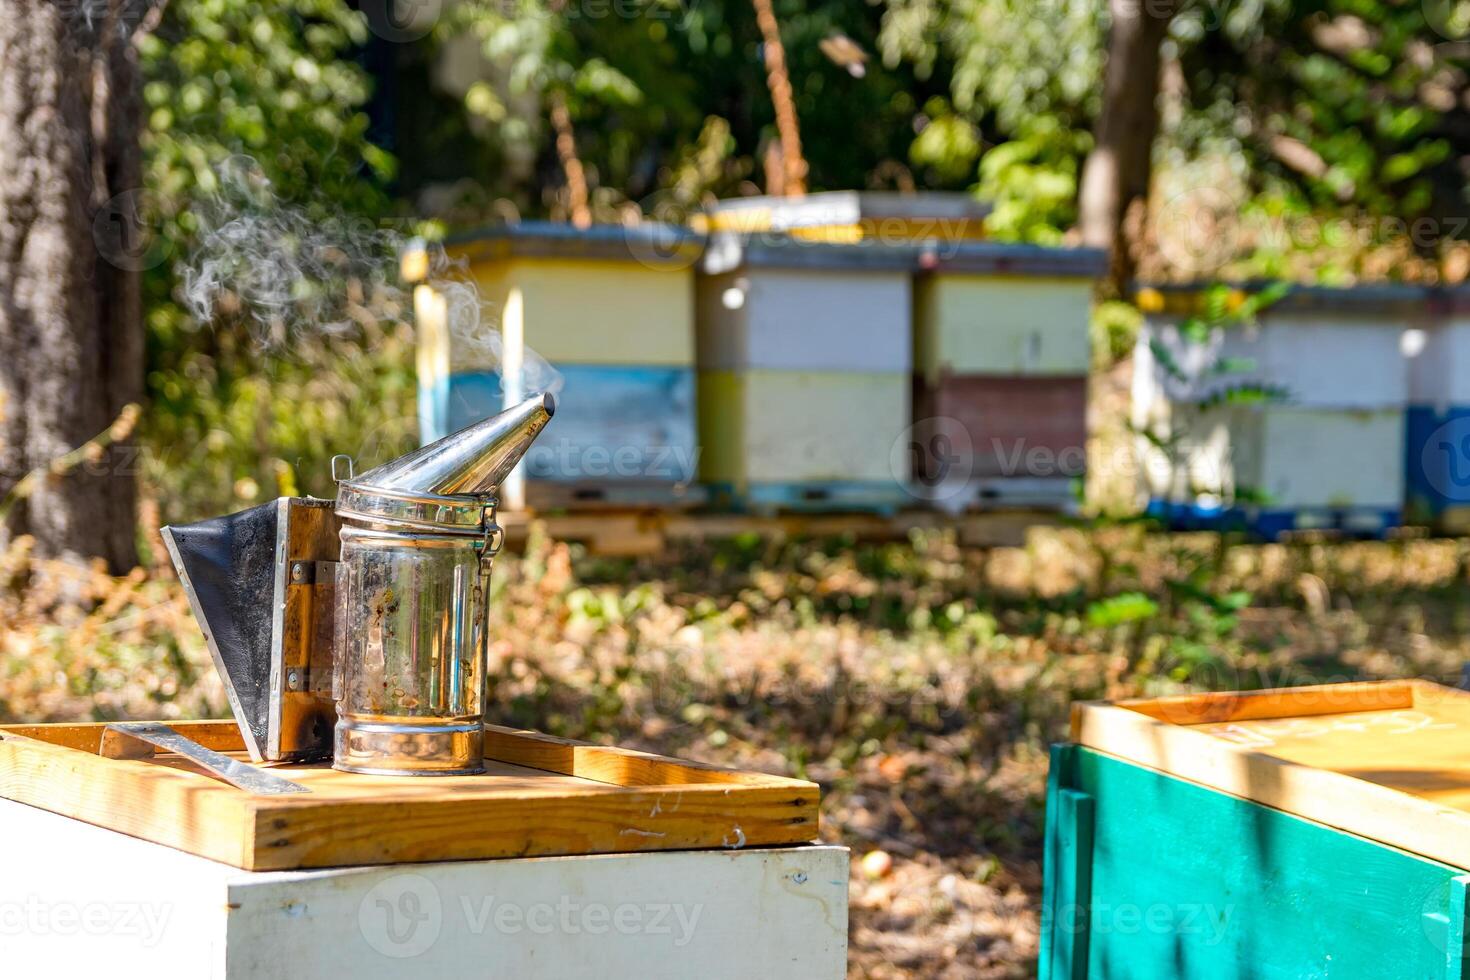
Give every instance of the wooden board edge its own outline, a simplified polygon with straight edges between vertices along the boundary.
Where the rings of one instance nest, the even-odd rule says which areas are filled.
[[[1438,688],[1428,682],[1409,680],[1352,682],[1267,689],[1252,691],[1190,694],[1164,697],[1128,699],[1110,702],[1082,702],[1086,704],[1108,704],[1175,725],[1187,725],[1231,721],[1257,720],[1281,717],[1337,714],[1357,711],[1392,710],[1414,707],[1416,696],[1423,696],[1423,687]]]
[[[90,754],[97,754],[102,733],[109,723],[105,722],[83,723],[58,723],[16,724],[0,726],[0,735],[11,734],[28,738],[56,747],[76,750]],[[238,726],[233,720],[197,720],[193,721],[161,721],[181,734],[215,751],[245,751],[245,744]]]
[[[531,731],[486,724],[485,758],[619,786],[674,786],[712,784],[818,789],[817,784],[805,780],[727,768],[624,748],[587,743]],[[52,746],[96,754],[106,722],[95,723],[55,723],[0,726],[0,735],[8,733],[29,738]],[[217,751],[244,751],[244,742],[233,720],[164,721],[184,736]]]
[[[0,797],[130,836],[245,869],[255,848],[248,831],[253,822],[251,798],[212,781],[201,784],[197,775],[140,761],[106,759],[71,747],[46,742],[6,730],[0,740]],[[169,819],[158,819],[161,811],[177,814]]]
[[[647,788],[593,794],[570,801],[563,797],[472,798],[390,803],[367,800],[337,800],[308,807],[266,798],[254,798],[255,846],[246,868],[258,871],[373,864],[393,864],[545,856],[650,852],[680,849],[735,849],[808,843],[818,838],[819,804],[818,794],[783,786],[745,787],[706,784]]]
[[[532,731],[486,725],[485,756],[499,761],[625,787],[665,787],[710,784],[797,789],[819,791],[817,784],[804,780],[726,768],[614,746],[604,746],[567,739]]]
[[[1413,853],[1460,869],[1470,869],[1470,814],[1341,773],[1277,759],[1199,731],[1160,721],[1119,705],[1086,703],[1077,705],[1073,718],[1075,743],[1100,753]]]

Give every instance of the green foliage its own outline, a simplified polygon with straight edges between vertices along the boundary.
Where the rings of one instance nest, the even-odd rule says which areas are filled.
[[[1448,238],[1469,238],[1462,217],[1469,201],[1462,160],[1469,147],[1460,97],[1466,89],[1470,60],[1463,35],[1444,17],[1463,5],[1436,2],[1403,3],[1374,0],[1317,0],[1308,4],[1277,0],[1232,0],[1184,16],[1175,26],[1186,93],[1195,118],[1209,123],[1183,132],[1185,149],[1199,148],[1199,138],[1229,136],[1250,168],[1252,194],[1283,219],[1297,222],[1297,229],[1259,242],[1259,263],[1279,263],[1295,252],[1327,253],[1338,270],[1360,271],[1366,256],[1390,246],[1434,257]],[[1350,232],[1335,239],[1320,228],[1324,220],[1343,220]],[[1403,275],[1402,263],[1377,274]]]
[[[1109,300],[1093,304],[1089,325],[1091,346],[1095,368],[1105,370],[1132,355],[1143,321],[1142,313],[1131,303],[1115,300]]]
[[[401,327],[385,321],[334,335],[293,333],[268,352],[241,318],[191,319],[177,300],[181,276],[198,245],[201,226],[228,194],[220,181],[241,154],[267,183],[273,200],[298,208],[304,221],[371,228],[389,206],[382,182],[393,173],[393,160],[367,139],[370,79],[351,57],[368,36],[363,17],[341,0],[173,0],[156,31],[139,42],[147,113],[143,144],[147,214],[163,262],[146,271],[149,409],[144,418],[145,480],[169,520],[191,519],[289,492],[329,492],[325,462],[334,452],[357,451],[371,440],[402,446],[412,435],[411,340]]]
[[[1108,628],[1149,619],[1155,616],[1159,611],[1159,605],[1145,594],[1137,592],[1128,592],[1092,602],[1087,607],[1086,614],[1089,625],[1102,628]]]
[[[1169,473],[1188,473],[1191,484],[1183,489],[1191,501],[1226,496],[1227,488],[1219,485],[1199,485],[1187,459],[1190,449],[1187,441],[1196,423],[1207,413],[1224,406],[1268,404],[1289,399],[1290,391],[1243,377],[1256,368],[1249,358],[1228,358],[1215,354],[1187,371],[1176,356],[1176,350],[1159,335],[1149,337],[1149,348],[1154,365],[1169,393],[1170,415],[1134,429],[1165,461]],[[1221,283],[1206,287],[1197,300],[1197,312],[1183,319],[1176,330],[1183,350],[1208,350],[1221,333],[1254,325],[1259,314],[1285,297],[1291,286],[1286,283],[1273,283],[1248,293]],[[1262,499],[1258,488],[1240,486],[1229,489],[1232,497],[1240,503]]]
[[[562,177],[547,123],[547,100],[554,92],[565,98],[598,219],[617,222],[632,206],[671,219],[708,197],[755,192],[760,151],[775,132],[758,29],[749,0],[624,0],[620,3],[549,5],[531,0],[473,0],[447,8],[428,47],[402,70],[399,141],[415,149],[404,161],[401,189],[409,195],[427,191],[432,207],[458,223],[481,222],[513,211],[525,217],[558,213]],[[972,167],[961,173],[924,159],[911,169],[910,148],[922,104],[946,91],[942,83],[919,80],[905,65],[889,69],[870,60],[864,77],[856,78],[820,51],[819,42],[840,33],[868,52],[875,50],[882,6],[835,0],[776,0],[813,190],[892,186],[962,187],[969,183]],[[432,66],[436,60],[452,55],[458,68],[450,74]],[[692,154],[701,157],[700,167],[689,169]],[[474,187],[459,183],[472,174]]]
[[[1056,244],[1075,218],[1080,163],[1091,144],[1089,128],[1099,106],[1103,4],[1029,4],[1011,0],[888,0],[879,44],[888,66],[910,61],[921,76],[952,63],[949,83],[956,114],[985,138],[975,191],[994,206],[986,227],[998,238]],[[976,154],[952,158],[952,168]]]

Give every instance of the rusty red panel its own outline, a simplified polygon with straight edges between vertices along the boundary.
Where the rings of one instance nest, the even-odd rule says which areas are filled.
[[[942,417],[956,420],[969,434],[974,453],[974,475],[982,477],[1071,477],[1085,472],[1087,377],[943,375],[935,386],[916,381],[915,419]]]

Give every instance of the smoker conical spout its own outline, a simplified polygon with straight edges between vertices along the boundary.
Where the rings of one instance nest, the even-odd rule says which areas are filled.
[[[522,458],[555,412],[555,399],[549,392],[528,399],[496,415],[473,424],[419,449],[352,478],[353,485],[403,493],[437,495],[478,495],[493,492]]]

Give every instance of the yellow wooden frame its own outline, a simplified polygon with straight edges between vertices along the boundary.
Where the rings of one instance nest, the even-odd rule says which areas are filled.
[[[96,755],[104,724],[0,726],[0,796],[248,870],[277,870],[353,865],[791,844],[813,841],[818,831],[819,786],[808,781],[718,768],[625,749],[587,744],[496,726],[486,727],[487,774],[467,777],[409,778],[342,774],[322,764],[281,767],[278,772],[311,788],[313,793],[274,797],[248,794],[169,754],[145,761],[115,760]],[[244,751],[239,729],[230,721],[171,723],[178,732],[222,753]]]

